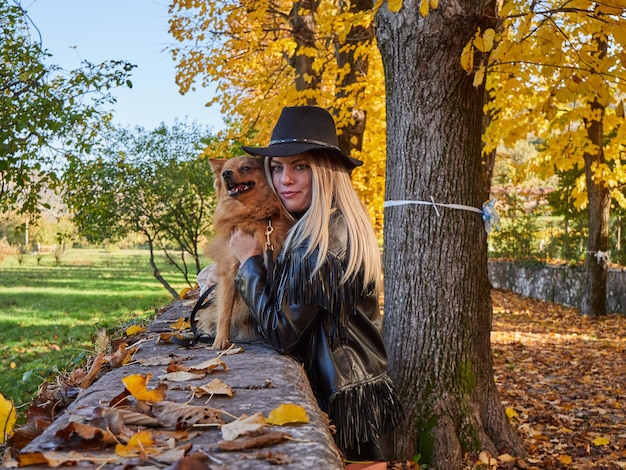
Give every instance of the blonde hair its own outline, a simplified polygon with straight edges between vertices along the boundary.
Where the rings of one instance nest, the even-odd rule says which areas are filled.
[[[319,151],[314,154],[305,153],[310,164],[312,175],[312,199],[310,207],[292,227],[283,246],[283,250],[288,250],[303,244],[307,244],[305,255],[311,254],[315,249],[319,249],[319,255],[314,271],[316,273],[323,264],[329,249],[330,234],[328,229],[333,212],[339,210],[343,216],[348,235],[347,263],[344,275],[341,280],[342,284],[354,277],[362,270],[364,283],[363,288],[374,286],[378,291],[382,270],[382,263],[377,241],[367,213],[352,184],[349,172],[341,162],[325,151]],[[266,175],[272,188],[276,192],[272,180],[270,158],[265,158]]]

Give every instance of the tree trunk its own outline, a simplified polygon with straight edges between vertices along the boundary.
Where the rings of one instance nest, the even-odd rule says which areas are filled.
[[[293,60],[295,72],[295,83],[297,91],[303,91],[313,89],[317,89],[321,80],[320,74],[313,69],[313,64],[314,58],[310,53],[306,52],[307,49],[311,50],[315,48],[316,28],[315,15],[319,2],[315,0],[302,0],[293,4],[289,17],[289,21],[292,27],[292,36],[297,45]],[[307,101],[308,106],[316,104],[313,98],[309,97]]]
[[[597,150],[593,153],[587,152],[584,157],[587,190],[589,202],[588,209],[588,227],[587,250],[585,260],[585,277],[584,290],[581,303],[581,312],[583,316],[597,317],[606,315],[606,284],[608,263],[609,219],[611,198],[609,190],[601,179],[594,179],[594,167],[599,164],[604,164],[603,139],[603,125],[604,107],[594,100],[591,104],[592,114],[598,118],[586,123],[588,136],[590,140]]]
[[[154,276],[165,288],[175,300],[179,299],[179,295],[173,287],[163,277],[160,273],[160,271],[157,266],[154,255],[154,240],[147,231],[143,231],[147,238],[149,249],[150,256],[149,259],[150,266],[152,267]]]
[[[348,124],[341,127],[341,132],[338,137],[340,147],[350,155],[353,150],[361,151],[367,116],[365,111],[361,106],[361,101],[364,97],[366,81],[369,69],[369,56],[365,56],[356,54],[357,49],[364,44],[372,46],[374,38],[374,24],[366,26],[358,24],[351,26],[343,42],[335,45],[338,69],[344,71],[348,68],[348,72],[337,78],[336,109],[332,112],[336,115],[341,111],[349,112],[351,118]],[[342,11],[347,8],[349,12],[355,15],[365,12],[372,8],[372,0],[356,0],[348,2],[340,1],[340,7]]]
[[[585,285],[581,303],[581,312],[583,316],[597,317],[606,315],[606,281],[608,265],[609,219],[611,197],[609,189],[601,179],[593,177],[599,166],[606,164],[603,147],[604,121],[605,108],[596,97],[590,104],[590,117],[585,120],[587,135],[595,151],[588,151],[584,154],[586,185],[589,202],[588,209],[588,223],[589,231],[587,241],[587,250],[585,258]],[[608,49],[608,44],[601,34],[595,33],[593,37],[593,43],[597,48],[599,60],[606,56]]]
[[[417,454],[435,470],[460,470],[464,451],[487,451],[495,456],[504,451],[524,456],[522,444],[506,417],[495,385],[490,340],[492,306],[487,268],[487,236],[480,214],[467,210],[407,204],[386,207],[384,252],[385,286],[384,338],[388,347],[390,371],[397,385],[407,413],[407,419],[397,434],[397,451],[400,459],[410,459]],[[418,13],[419,3],[404,0],[401,11],[392,14],[384,3],[377,16],[377,35],[385,69],[387,97],[387,161],[386,200],[414,200],[482,207],[485,189],[481,159],[481,141],[483,89],[472,87],[472,78],[459,66],[462,48],[479,27],[487,27],[481,15],[484,3],[472,0],[443,2],[424,19]]]

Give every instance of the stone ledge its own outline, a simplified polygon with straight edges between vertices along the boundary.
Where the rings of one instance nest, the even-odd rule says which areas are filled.
[[[241,344],[244,352],[220,357],[229,370],[213,373],[197,381],[170,384],[166,397],[168,401],[198,405],[206,405],[206,397],[190,399],[190,392],[186,389],[189,384],[201,386],[216,377],[231,386],[234,392],[232,397],[213,397],[208,405],[238,417],[244,414],[250,415],[259,412],[266,416],[273,409],[283,403],[294,403],[303,406],[306,410],[310,421],[306,424],[272,426],[272,430],[288,433],[294,440],[262,449],[254,449],[232,452],[214,451],[216,443],[221,440],[221,432],[217,429],[208,429],[190,440],[176,444],[191,443],[192,447],[188,454],[200,451],[211,456],[205,463],[212,469],[273,469],[278,468],[264,459],[254,457],[261,451],[286,455],[289,462],[278,467],[287,470],[318,468],[330,470],[344,468],[343,461],[330,433],[325,414],[319,409],[305,373],[299,363],[260,344]],[[22,450],[17,457],[29,453],[47,452],[54,449],[54,438],[57,431],[66,427],[73,412],[101,404],[107,404],[125,389],[121,379],[131,374],[153,374],[148,388],[156,386],[157,377],[164,374],[164,366],[144,366],[134,362],[108,372],[78,396],[62,416]],[[208,349],[203,345],[188,349],[176,345],[145,341],[133,359],[137,360],[172,354],[183,357],[194,356],[183,363],[187,366],[193,366],[216,357],[217,352]],[[169,324],[180,318],[188,318],[192,307],[188,302],[176,301],[161,312],[145,333],[147,335],[170,331]],[[105,451],[83,452],[104,457],[114,457],[114,451],[112,447]],[[117,463],[99,466],[104,469],[119,467]],[[48,466],[34,465],[26,468],[49,468]],[[57,447],[56,451],[70,450]]]

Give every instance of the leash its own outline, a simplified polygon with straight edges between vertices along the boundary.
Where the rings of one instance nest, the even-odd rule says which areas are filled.
[[[216,284],[213,284],[198,298],[191,312],[190,319],[190,323],[193,335],[191,338],[180,338],[172,337],[171,342],[184,347],[191,347],[199,343],[209,343],[215,339],[206,333],[198,332],[195,317],[198,311],[211,305],[215,300],[215,295],[207,300],[207,299],[216,289]]]
[[[266,259],[267,267],[267,283],[269,284],[273,281],[274,271],[274,247],[272,243],[270,237],[274,230],[274,229],[271,223],[271,219],[267,219],[267,227],[265,233],[266,237],[266,241],[265,248],[267,254]]]
[[[198,311],[211,305],[215,300],[216,296],[207,299],[216,289],[216,284],[213,284],[199,297],[191,312],[190,319],[190,323],[193,335],[191,338],[180,338],[172,337],[171,342],[184,347],[191,347],[199,343],[210,343],[215,339],[208,334],[199,332],[196,324],[195,317]],[[272,283],[274,272],[274,247],[271,241],[271,235],[274,230],[270,219],[268,219],[265,233],[266,239],[265,249],[267,254],[266,258],[267,266],[267,279],[268,283]]]

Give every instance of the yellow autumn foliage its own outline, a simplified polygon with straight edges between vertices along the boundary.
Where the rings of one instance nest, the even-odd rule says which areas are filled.
[[[569,9],[561,9],[563,2],[558,0],[541,1],[541,10],[554,12],[553,21],[546,22],[543,15],[534,14],[523,0],[513,0],[504,4],[500,12],[503,20],[501,32],[495,35],[495,48],[490,55],[487,67],[486,82],[490,97],[484,109],[492,118],[483,138],[485,153],[493,152],[501,143],[511,148],[518,140],[531,140],[541,143],[537,157],[529,162],[528,170],[546,179],[559,171],[578,169],[580,176],[575,184],[572,196],[576,207],[583,208],[587,205],[587,191],[584,171],[586,154],[600,156],[604,164],[593,166],[593,179],[610,189],[614,201],[626,208],[626,198],[620,189],[626,182],[622,144],[626,136],[622,116],[621,98],[626,92],[626,69],[621,58],[626,58],[626,23],[623,19],[626,7],[623,2],[616,1],[599,8],[597,4],[589,0],[579,0]],[[590,141],[587,128],[592,121],[603,123],[602,149]],[[591,102],[599,104],[603,109],[592,109]],[[605,45],[610,53],[601,52]]]
[[[352,28],[369,28],[379,7],[398,13],[403,6],[402,0],[376,1],[371,11],[350,9],[350,3],[321,0],[314,11],[298,11],[314,26],[314,37],[300,45],[293,34],[293,2],[285,0],[269,1],[212,2],[173,0],[170,10],[170,32],[179,44],[170,50],[177,65],[177,82],[182,93],[201,87],[214,86],[207,104],[217,104],[223,116],[228,116],[228,126],[204,151],[203,156],[228,156],[241,144],[266,145],[272,128],[283,106],[314,104],[332,109],[340,133],[354,124],[353,109],[365,110],[367,117],[361,151],[352,138],[352,156],[366,163],[353,172],[353,181],[377,231],[382,234],[386,152],[384,73],[375,38],[368,42],[348,41]],[[614,201],[626,206],[626,198],[619,190],[626,180],[620,142],[626,141],[626,131],[621,125],[626,67],[626,26],[623,0],[611,0],[600,5],[589,0],[578,0],[563,10],[563,0],[540,0],[532,12],[525,0],[499,2],[500,24],[477,31],[468,41],[459,58],[460,66],[473,76],[475,87],[486,85],[489,97],[484,110],[492,117],[484,137],[484,151],[489,154],[502,144],[512,148],[519,140],[542,142],[541,150],[527,169],[547,178],[556,171],[583,166],[584,153],[592,151],[584,124],[594,118],[587,105],[595,98],[607,109],[604,116],[605,140],[603,151],[609,170],[594,175],[611,186]],[[586,205],[585,181],[582,175],[572,195],[578,207]],[[439,6],[438,0],[419,0],[419,14],[424,17]],[[590,36],[595,34],[609,42],[610,54],[600,55]],[[306,58],[310,67],[301,77],[297,77],[294,65],[295,58]],[[358,63],[341,62],[338,54],[349,52]],[[534,11],[553,12],[553,22]],[[358,79],[345,82],[355,70]]]
[[[364,165],[353,172],[353,181],[377,231],[382,231],[385,166],[385,90],[382,61],[373,36],[370,41],[361,42],[347,39],[351,31],[372,27],[376,10],[350,10],[349,4],[326,0],[321,0],[314,13],[300,9],[299,15],[313,14],[306,18],[314,23],[315,33],[311,41],[300,45],[294,36],[291,22],[293,2],[282,0],[273,1],[199,2],[191,4],[183,0],[173,0],[170,10],[170,33],[179,43],[169,50],[177,64],[177,82],[182,93],[212,84],[216,91],[207,103],[219,106],[222,115],[228,117],[228,128],[217,135],[217,139],[204,150],[203,156],[230,156],[233,149],[242,144],[266,146],[272,129],[283,106],[314,104],[330,109],[334,116],[340,135],[354,124],[353,110],[364,110],[367,117],[361,150],[352,150],[352,156],[364,160]],[[293,65],[297,57],[310,61],[309,71],[299,78]],[[352,55],[358,63],[341,62],[339,53]],[[401,8],[401,2],[389,3],[389,8]],[[432,9],[437,3],[426,0],[425,5]],[[298,78],[306,85],[296,85]]]

